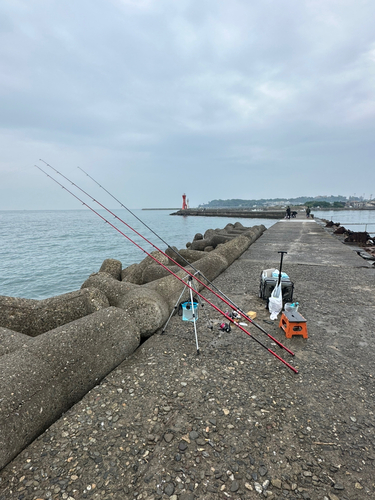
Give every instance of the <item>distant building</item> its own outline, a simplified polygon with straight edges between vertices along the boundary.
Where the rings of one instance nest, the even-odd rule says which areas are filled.
[[[366,202],[364,201],[355,200],[351,200],[349,203],[350,206],[354,208],[364,208],[366,204]]]

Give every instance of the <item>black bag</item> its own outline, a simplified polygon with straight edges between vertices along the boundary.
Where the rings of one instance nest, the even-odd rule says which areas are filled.
[[[261,274],[260,279],[259,293],[259,297],[263,299],[268,300],[273,290],[277,284],[279,278],[272,278],[264,277],[262,272]],[[281,282],[282,294],[283,302],[293,302],[294,283],[290,280],[282,279]]]

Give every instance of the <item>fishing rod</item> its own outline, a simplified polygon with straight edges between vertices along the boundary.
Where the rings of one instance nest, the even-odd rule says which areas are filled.
[[[280,347],[287,351],[290,355],[294,356],[294,353],[266,331],[259,325],[252,320],[249,316],[240,309],[218,289],[222,296],[221,296],[204,283],[194,274],[182,266],[170,256],[168,255],[141,234],[119,217],[101,203],[95,199],[88,193],[67,177],[45,161],[41,159],[40,160],[87,196],[122,223],[149,244],[156,250],[166,257],[176,265],[198,281],[201,285],[211,292],[228,306],[237,311],[246,319]],[[122,206],[131,213],[133,213],[128,209],[118,200],[113,196],[82,169],[80,169],[118,202]],[[204,275],[185,259],[181,256],[187,264],[194,270],[196,274],[198,273],[216,288]],[[154,231],[145,224],[134,214],[134,216],[148,228],[153,234],[157,235]],[[166,245],[179,255],[175,250],[171,247],[160,237],[159,237]]]
[[[269,348],[244,328],[233,320],[232,318],[223,311],[186,282],[160,261],[150,253],[148,252],[137,243],[88,204],[67,188],[53,177],[51,176],[40,167],[36,165],[34,166],[44,173],[44,174],[66,191],[83,205],[93,212],[96,215],[123,236],[154,261],[162,267],[177,279],[219,313],[245,333],[251,338],[295,373],[299,371]]]
[[[175,254],[182,259],[185,264],[189,266],[209,284],[211,288],[214,288],[227,302],[225,303],[247,320],[278,345],[290,354],[294,356],[293,352],[287,348],[280,342],[267,332],[243,311],[240,307],[212,282],[199,270],[176,250],[172,247],[159,235],[119,200],[84,170],[80,167],[76,167],[92,180],[118,203],[150,231]],[[168,258],[178,265],[171,257],[167,255]],[[206,288],[210,289],[205,284]]]
[[[294,356],[294,353],[288,349],[267,332],[243,311],[240,307],[212,282],[199,270],[176,250],[176,249],[171,246],[159,235],[141,219],[131,210],[120,201],[82,168],[78,166],[77,168],[79,169],[102,189],[134,217],[150,231],[173,252],[177,256],[187,265],[191,267],[195,272],[197,274],[207,281],[208,285],[216,291],[229,302],[229,306],[256,327],[281,347],[285,349],[290,354]]]

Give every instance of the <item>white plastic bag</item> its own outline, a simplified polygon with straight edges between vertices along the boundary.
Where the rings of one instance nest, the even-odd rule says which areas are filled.
[[[283,305],[282,296],[281,283],[275,287],[270,296],[268,306],[270,314],[270,319],[273,320],[277,319],[278,314],[281,312]]]

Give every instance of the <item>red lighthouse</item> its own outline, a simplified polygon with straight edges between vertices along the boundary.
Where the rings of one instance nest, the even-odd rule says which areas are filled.
[[[183,194],[182,196],[183,200],[182,209],[183,210],[187,209],[188,207],[186,199],[186,194]]]

